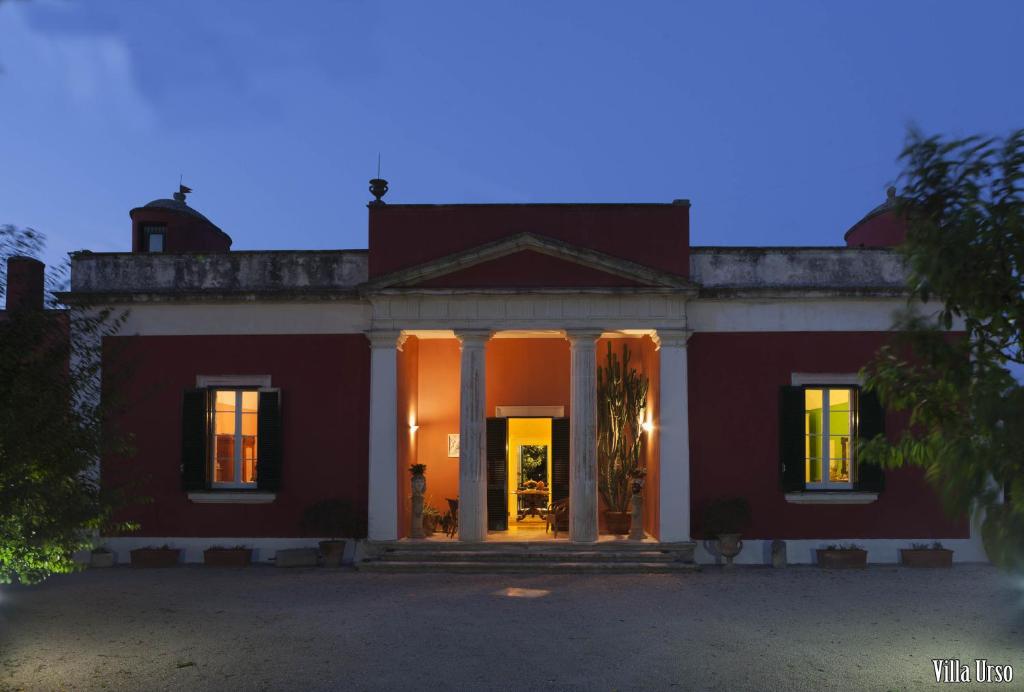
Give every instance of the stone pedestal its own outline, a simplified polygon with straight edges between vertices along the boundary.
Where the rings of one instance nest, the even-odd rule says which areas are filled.
[[[424,475],[414,474],[411,479],[412,497],[410,536],[413,538],[425,538],[425,533],[423,526],[424,494],[426,487],[426,481]]]
[[[645,536],[643,510],[643,498],[642,493],[634,493],[631,498],[631,524],[629,538],[633,540],[643,540]]]

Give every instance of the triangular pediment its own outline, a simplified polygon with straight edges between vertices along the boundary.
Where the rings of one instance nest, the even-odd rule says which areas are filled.
[[[684,278],[590,249],[531,233],[521,233],[378,277],[365,286],[369,290],[398,289],[421,289],[584,288],[685,288],[690,285]]]

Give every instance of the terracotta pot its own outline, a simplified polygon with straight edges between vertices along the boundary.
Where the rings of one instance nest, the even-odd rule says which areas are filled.
[[[252,549],[246,548],[209,548],[204,551],[204,564],[208,566],[223,567],[244,567],[251,564],[252,553]]]
[[[866,561],[867,551],[860,549],[816,549],[817,562],[820,567],[834,569],[866,568]]]
[[[331,567],[337,567],[341,565],[346,543],[344,540],[327,540],[319,542],[320,551],[323,557],[324,566]]]
[[[952,561],[953,551],[949,549],[900,549],[901,565],[909,567],[934,568],[947,568],[952,567]]]
[[[624,535],[629,533],[631,522],[631,512],[621,512],[605,511],[604,514],[606,529],[608,533],[618,535]]]
[[[131,563],[132,567],[141,567],[145,568],[154,567],[172,567],[178,565],[181,551],[180,549],[166,548],[141,548],[130,551]]]

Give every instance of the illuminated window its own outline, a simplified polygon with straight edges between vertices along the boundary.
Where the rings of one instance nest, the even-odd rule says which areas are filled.
[[[259,393],[255,390],[219,389],[214,391],[212,399],[214,403],[210,477],[214,487],[250,487],[256,484]]]
[[[852,487],[854,483],[854,432],[856,428],[855,412],[856,390],[852,388],[823,388],[805,388],[804,394],[805,480],[807,488],[825,488]]]
[[[787,493],[809,491],[846,491],[881,492],[884,486],[884,472],[879,466],[863,462],[857,458],[857,444],[885,434],[885,412],[875,394],[856,385],[857,375],[832,374],[819,383],[804,375],[793,374],[794,385],[780,388],[779,429],[780,476],[782,489]]]

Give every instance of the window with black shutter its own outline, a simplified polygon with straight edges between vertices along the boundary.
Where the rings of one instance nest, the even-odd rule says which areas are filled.
[[[855,386],[823,383],[781,387],[779,402],[779,449],[781,486],[785,492],[853,490],[879,493],[884,480],[881,469],[874,465],[860,464],[856,453],[857,441],[884,433],[884,412],[876,396]]]
[[[281,483],[281,411],[279,390],[265,388],[216,386],[187,391],[183,396],[182,419],[182,476],[184,489],[188,491],[209,490],[278,490]]]

